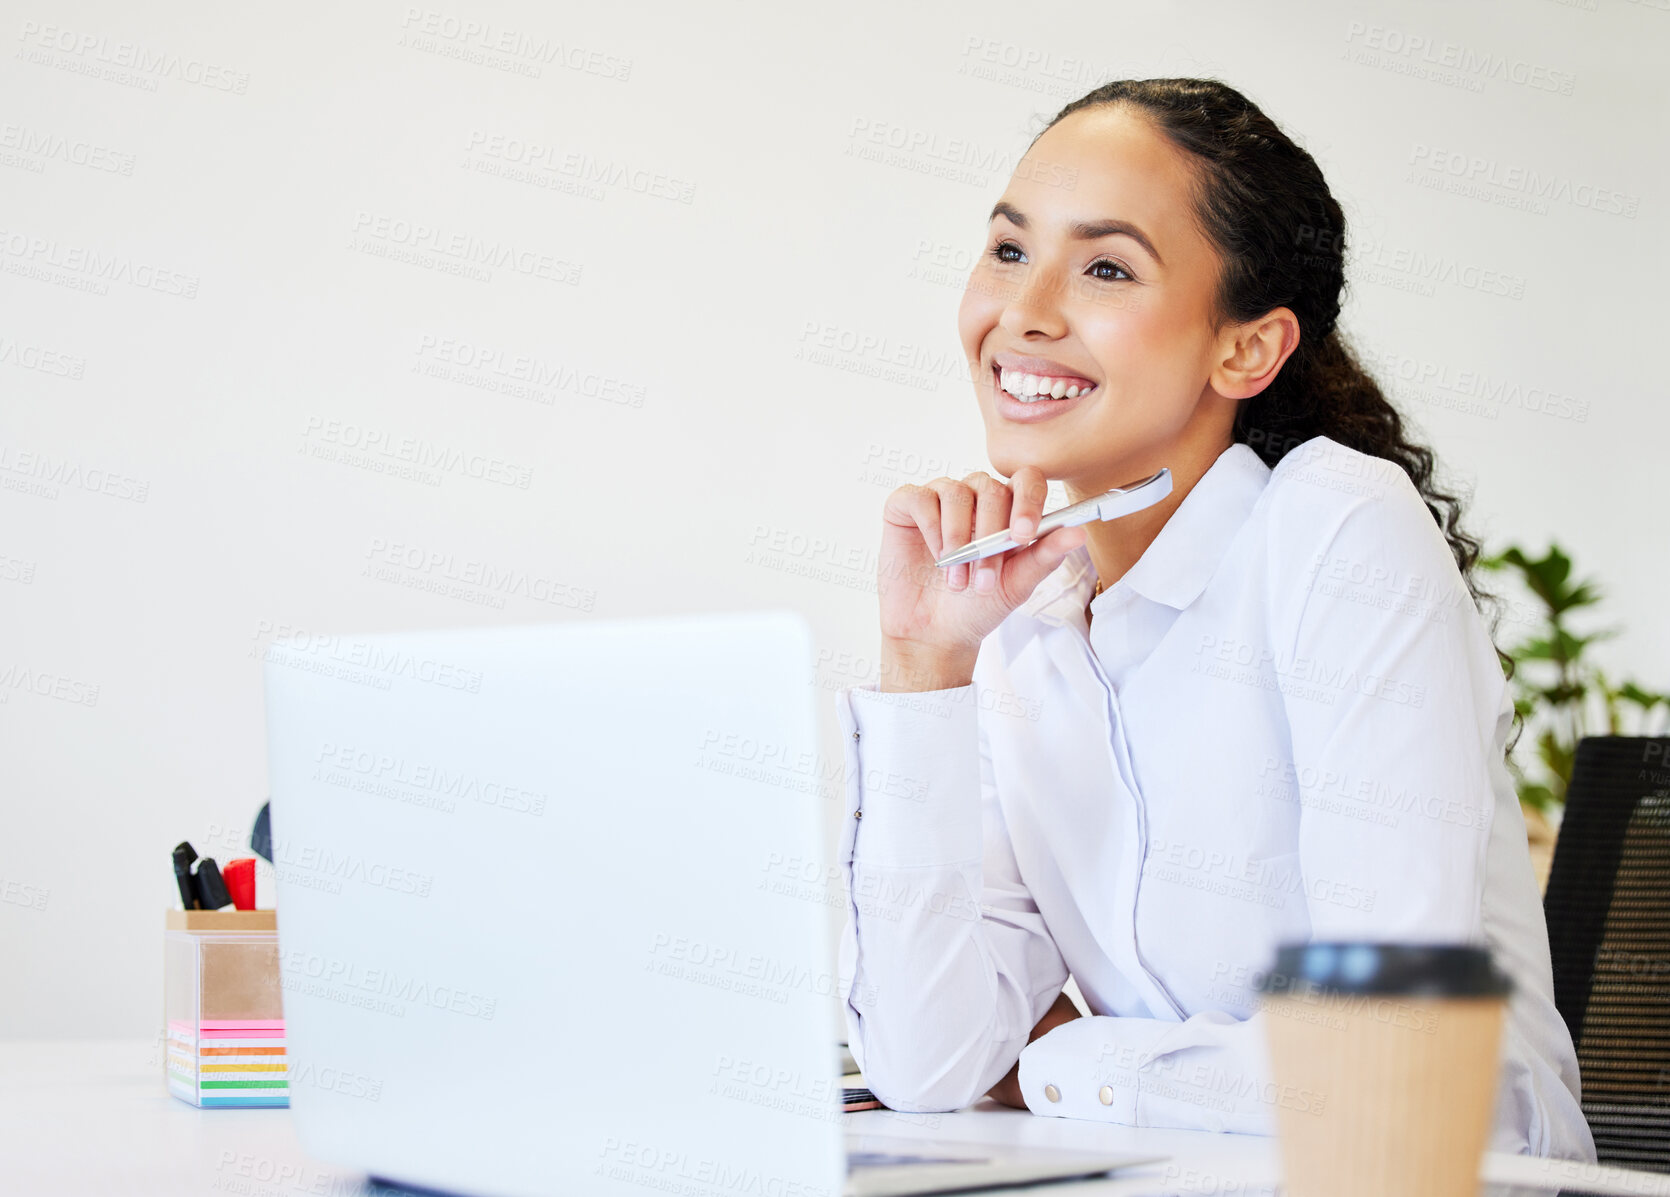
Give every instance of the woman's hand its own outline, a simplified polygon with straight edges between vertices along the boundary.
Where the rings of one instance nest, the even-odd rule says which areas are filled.
[[[1006,483],[978,470],[959,482],[943,477],[922,485],[903,485],[890,494],[884,508],[878,580],[882,642],[880,688],[885,691],[945,689],[969,684],[979,645],[1086,536],[1082,527],[1058,529],[1032,543],[1047,494],[1047,481],[1038,468],[1025,465]],[[942,570],[933,564],[938,557],[975,539],[1005,529],[1025,548]]]
[[[1029,1044],[1055,1027],[1082,1016],[1064,990],[1033,1029],[1028,1038]],[[988,1096],[1005,1105],[1023,1109],[1027,1108],[1019,1086],[1017,1060],[1002,1080],[988,1092]]]

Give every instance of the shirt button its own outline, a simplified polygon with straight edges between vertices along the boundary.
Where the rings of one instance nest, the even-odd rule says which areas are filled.
[[[852,734],[852,739],[857,740],[861,737],[859,731],[854,730]]]
[[[1098,1096],[1102,1104],[1107,1105],[1111,1105],[1114,1098],[1114,1093],[1111,1086],[1103,1086],[1099,1091]]]
[[[1061,1094],[1058,1088],[1052,1084],[1047,1084],[1044,1089],[1044,1096],[1051,1102],[1059,1102]]]

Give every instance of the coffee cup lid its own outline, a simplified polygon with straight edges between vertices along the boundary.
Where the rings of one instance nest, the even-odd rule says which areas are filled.
[[[1258,991],[1265,994],[1314,993],[1371,994],[1444,997],[1501,997],[1512,991],[1512,979],[1495,967],[1487,948],[1469,945],[1342,941],[1284,945],[1278,948],[1274,966],[1258,980]]]

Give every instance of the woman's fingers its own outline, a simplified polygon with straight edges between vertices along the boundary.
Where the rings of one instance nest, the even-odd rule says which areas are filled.
[[[896,528],[918,528],[929,558],[937,558],[982,537],[1005,531],[1022,543],[1034,536],[1048,491],[1048,481],[1037,467],[1023,466],[1008,483],[982,471],[974,471],[960,481],[943,476],[920,485],[906,484],[890,494],[883,517]],[[945,569],[945,583],[951,591],[967,590],[972,580],[975,592],[1026,596],[1084,536],[1080,531],[1061,529],[1022,548]]]
[[[937,557],[966,545],[973,538],[976,498],[975,492],[966,485],[948,477],[941,477],[931,481],[925,485],[938,496],[942,544]],[[951,590],[962,590],[967,586],[970,567],[966,562],[947,569],[947,584]]]
[[[930,561],[943,553],[944,532],[941,519],[940,496],[928,487],[907,483],[890,493],[882,511],[884,523],[919,538],[929,560],[925,575],[915,568],[907,570],[915,581],[926,586],[934,568]]]
[[[1007,529],[1010,518],[1011,492],[1007,484],[981,471],[974,471],[967,476],[963,483],[976,498],[973,540]],[[989,593],[997,587],[998,561],[989,556],[974,563],[974,588],[977,593]]]
[[[1022,549],[1013,550],[1003,556],[1004,565],[1001,581],[1004,592],[1017,606],[1031,595],[1041,581],[1058,567],[1068,552],[1084,542],[1086,532],[1081,525],[1056,529]]]
[[[1035,534],[1048,494],[1048,482],[1041,470],[1034,466],[1027,465],[1016,470],[1008,483],[1013,495],[1009,526],[1011,538],[1023,544]]]

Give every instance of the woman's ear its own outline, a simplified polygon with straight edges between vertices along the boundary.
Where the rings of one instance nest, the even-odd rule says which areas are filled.
[[[1220,341],[1221,358],[1208,381],[1220,395],[1237,400],[1253,397],[1268,387],[1299,343],[1300,330],[1297,318],[1288,307],[1278,307],[1258,319],[1226,327]]]

